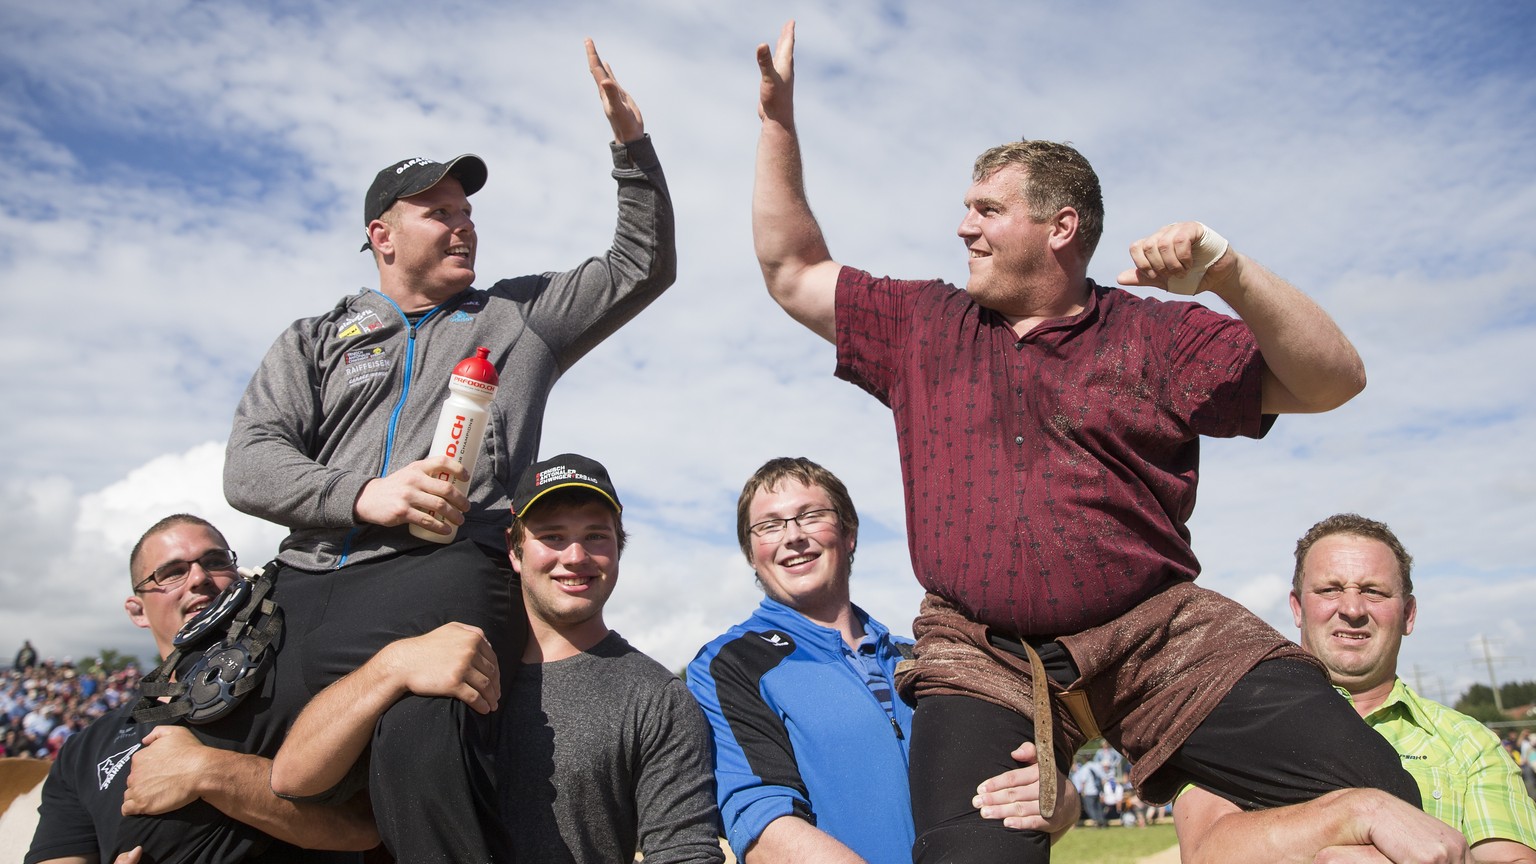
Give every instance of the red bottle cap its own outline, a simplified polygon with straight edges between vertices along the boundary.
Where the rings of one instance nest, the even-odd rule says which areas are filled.
[[[498,374],[494,366],[488,361],[489,349],[483,346],[476,349],[476,356],[464,359],[453,369],[453,375],[495,387],[499,382]]]

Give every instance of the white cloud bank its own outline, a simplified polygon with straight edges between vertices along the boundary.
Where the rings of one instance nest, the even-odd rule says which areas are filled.
[[[1391,522],[1419,560],[1420,630],[1405,643],[1405,660],[1452,695],[1483,674],[1466,645],[1485,634],[1507,658],[1499,677],[1536,679],[1536,649],[1527,633],[1536,593],[1529,525],[1536,523],[1536,464],[1527,447],[1536,393],[1524,362],[1536,335],[1531,236],[1536,220],[1536,89],[1521,38],[1533,22],[1525,3],[1481,8],[1479,16],[1425,2],[1375,9],[1314,1],[1253,8],[1219,4],[794,4],[779,8],[695,2],[459,5],[341,2],[326,5],[84,2],[0,9],[8,49],[0,60],[0,288],[10,324],[0,345],[0,485],[14,509],[0,529],[0,647],[27,637],[54,656],[150,644],[123,619],[126,552],[141,529],[173,509],[193,509],[223,527],[248,562],[270,555],[282,531],[226,510],[218,487],[220,445],[244,382],[280,328],[376,278],[357,246],[358,200],[376,168],[408,154],[481,153],[491,166],[490,185],[476,197],[482,279],[568,266],[605,245],[613,217],[602,122],[579,41],[590,34],[644,110],[678,204],[681,277],[670,293],[564,377],[550,406],[543,451],[579,450],[605,461],[626,494],[635,536],[610,620],[634,642],[677,669],[700,643],[747,614],[758,596],[732,539],[733,504],[742,479],[771,455],[808,454],[847,479],[866,521],[854,591],[877,616],[903,630],[918,600],[906,558],[892,424],[878,403],[830,377],[832,349],[778,312],[761,289],[747,219],[756,131],[754,44],[774,37],[787,14],[800,18],[800,116],[811,199],[838,259],[894,275],[962,277],[958,206],[975,152],[1018,134],[1073,140],[1100,169],[1110,213],[1094,276],[1111,281],[1131,240],[1175,218],[1201,218],[1319,299],[1360,346],[1372,381],[1363,396],[1331,415],[1284,419],[1266,442],[1210,442],[1193,532],[1208,586],[1231,593],[1290,634],[1284,598],[1292,541],[1317,518],[1348,508]]]

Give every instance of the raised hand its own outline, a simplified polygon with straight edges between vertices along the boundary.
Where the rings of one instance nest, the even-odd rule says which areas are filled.
[[[616,80],[610,65],[601,60],[591,39],[586,39],[584,43],[591,74],[598,88],[605,115],[608,119],[616,142],[622,144],[640,139],[644,134],[644,122],[640,111],[633,99]]]
[[[761,77],[760,86],[759,116],[764,120],[778,123],[787,128],[793,128],[793,102],[795,22],[791,19],[783,27],[776,47],[770,51],[768,44],[760,44],[755,51]]]

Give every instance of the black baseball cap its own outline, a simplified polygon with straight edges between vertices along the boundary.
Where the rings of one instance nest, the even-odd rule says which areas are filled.
[[[463,154],[445,163],[437,162],[421,157],[415,157],[399,161],[381,170],[370,187],[365,198],[364,221],[365,227],[377,219],[398,200],[418,194],[431,188],[449,174],[459,181],[466,195],[471,195],[483,188],[488,176],[487,166],[481,158],[473,154]]]
[[[568,453],[555,456],[533,464],[523,472],[511,499],[513,513],[521,516],[545,494],[560,488],[579,487],[596,491],[610,502],[616,513],[622,513],[622,507],[606,470],[599,462],[583,456]]]

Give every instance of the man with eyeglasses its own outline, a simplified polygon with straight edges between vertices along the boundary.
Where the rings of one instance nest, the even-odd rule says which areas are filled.
[[[737,505],[738,542],[766,596],[752,616],[705,646],[688,667],[687,683],[712,725],[718,800],[728,842],[746,864],[777,861],[874,862],[909,860],[914,836],[908,784],[908,748],[912,710],[893,689],[896,663],[910,656],[911,640],[894,634],[851,602],[849,583],[860,521],[845,485],[827,469],[809,459],[781,457],[766,462],[745,484]],[[1026,766],[985,781],[972,804],[988,817],[1014,828],[1046,828],[1039,815],[1033,745],[1024,745],[1013,757]],[[1063,813],[1077,813],[1075,795],[1060,806]]]
[[[25,863],[117,861],[192,862],[356,862],[356,853],[307,850],[364,850],[377,845],[378,836],[363,796],[336,808],[294,803],[274,796],[269,785],[270,759],[258,754],[275,754],[285,724],[267,710],[274,684],[269,681],[226,716],[202,725],[135,721],[136,699],[102,717],[66,742],[45,782],[38,826]],[[131,595],[123,603],[132,623],[151,632],[161,656],[170,656],[177,633],[239,579],[235,555],[217,528],[195,515],[179,514],[160,520],[144,533],[130,554]]]

